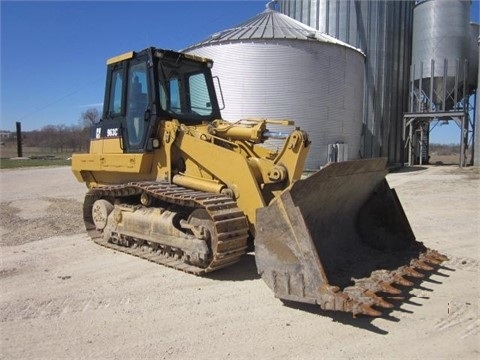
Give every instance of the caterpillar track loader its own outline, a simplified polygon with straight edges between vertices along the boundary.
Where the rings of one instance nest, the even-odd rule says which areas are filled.
[[[247,119],[233,123],[222,120],[215,90],[215,79],[211,74],[212,60],[152,47],[142,51],[123,54],[107,61],[107,76],[102,119],[92,127],[89,154],[73,154],[72,169],[76,178],[87,185],[83,211],[86,229],[92,239],[98,244],[189,273],[202,275],[237,263],[253,242],[258,272],[277,297],[285,301],[317,304],[323,309],[380,317],[382,308],[391,308],[388,298],[401,292],[401,287],[414,286],[413,279],[423,277],[447,258],[416,240],[395,191],[386,183],[386,159],[363,160],[334,163],[303,179],[302,172],[311,141],[307,133],[298,128],[289,120]],[[275,151],[263,146],[266,139],[283,137],[283,146]],[[286,136],[268,129],[272,126],[294,128]]]

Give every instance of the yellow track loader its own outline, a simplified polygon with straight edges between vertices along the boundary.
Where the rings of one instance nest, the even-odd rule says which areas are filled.
[[[153,47],[137,52],[129,52],[108,60],[103,114],[101,120],[92,126],[89,154],[73,154],[72,167],[74,175],[88,186],[83,209],[86,229],[95,243],[199,276],[236,263],[253,243],[258,272],[277,297],[282,300],[318,304],[322,309],[343,311],[374,316],[381,315],[380,309],[393,307],[384,296],[400,294],[399,287],[412,286],[412,278],[421,277],[447,258],[416,241],[398,198],[386,181],[386,159],[359,160],[331,164],[302,180],[304,163],[310,147],[309,135],[288,120],[244,119],[233,123],[222,120],[211,70],[213,60]],[[284,146],[274,151],[263,144],[270,138],[281,138]],[[292,129],[288,132],[268,130],[272,127]]]

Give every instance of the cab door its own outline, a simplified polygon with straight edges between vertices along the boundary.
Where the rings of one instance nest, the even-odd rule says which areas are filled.
[[[96,145],[94,152],[107,154],[126,153],[141,153],[146,151],[150,128],[149,125],[152,112],[150,106],[152,99],[150,92],[150,80],[147,63],[148,57],[147,54],[110,64],[108,68],[106,93],[104,103],[104,110],[102,120],[93,128],[92,139]]]
[[[124,147],[126,152],[143,152],[146,148],[146,143],[149,136],[148,131],[151,112],[150,106],[151,100],[150,88],[147,63],[146,59],[136,59],[130,61],[127,73],[127,85],[125,111],[124,129],[123,134]]]

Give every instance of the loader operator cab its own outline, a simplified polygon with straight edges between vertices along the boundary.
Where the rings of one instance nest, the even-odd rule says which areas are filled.
[[[107,80],[102,121],[92,130],[92,139],[119,137],[121,144],[121,151],[126,152],[145,152],[153,149],[152,138],[155,134],[159,121],[175,119],[182,123],[193,125],[212,121],[221,117],[210,69],[213,63],[211,60],[177,52],[152,48],[148,48],[139,52],[130,52],[107,60]]]

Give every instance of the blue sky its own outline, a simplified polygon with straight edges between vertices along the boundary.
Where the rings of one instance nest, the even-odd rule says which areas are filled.
[[[227,29],[264,11],[267,1],[245,1],[148,1],[144,2],[122,1],[118,2],[108,1],[68,1],[33,2],[19,1],[1,1],[1,117],[0,129],[14,131],[16,121],[21,121],[23,131],[38,129],[45,125],[78,124],[82,112],[91,107],[101,107],[105,83],[106,59],[130,50],[140,50],[152,45],[164,48],[178,50],[194,44],[221,30]]]
[[[263,11],[268,0],[226,1],[145,1],[141,2],[127,1],[6,1],[0,0],[1,84],[1,102],[0,129],[14,131],[16,121],[21,121],[23,131],[38,129],[46,125],[78,124],[82,112],[92,107],[102,108],[105,75],[105,60],[113,56],[131,50],[139,50],[151,45],[171,49],[178,50],[197,43],[215,32],[229,28],[242,22]],[[453,126],[438,126],[432,133],[432,142],[459,143],[459,130]],[[475,0],[471,12],[478,15],[479,1]]]

